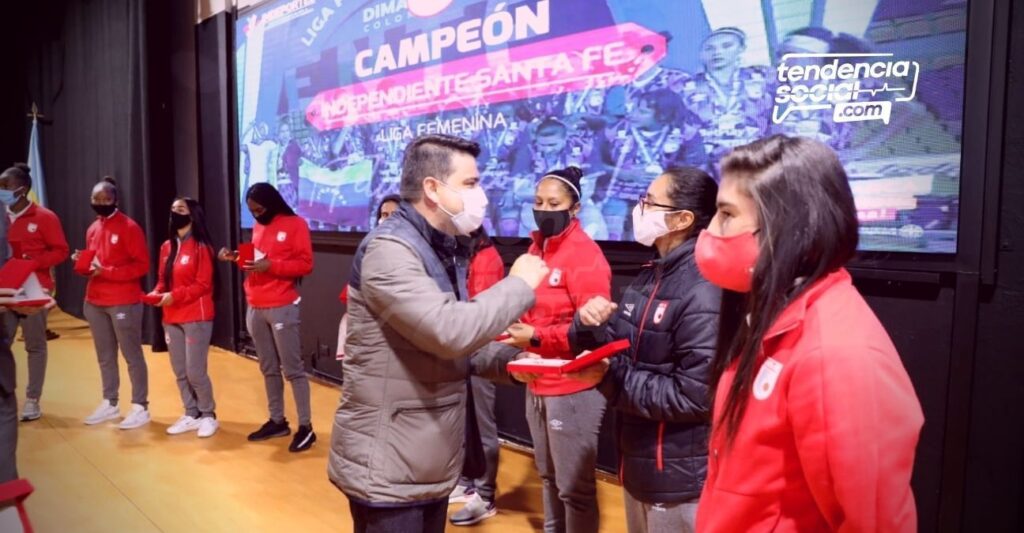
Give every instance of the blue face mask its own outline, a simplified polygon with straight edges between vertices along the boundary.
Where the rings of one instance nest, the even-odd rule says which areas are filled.
[[[9,207],[17,203],[20,197],[16,195],[16,191],[4,190],[0,190],[0,203]]]

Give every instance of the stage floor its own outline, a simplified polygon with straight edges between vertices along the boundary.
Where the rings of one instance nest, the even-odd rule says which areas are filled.
[[[351,531],[346,498],[327,481],[326,466],[332,417],[339,398],[339,388],[313,382],[312,387],[313,424],[319,439],[312,450],[298,455],[287,452],[288,438],[250,444],[244,437],[267,419],[263,381],[256,362],[219,349],[211,350],[209,368],[214,387],[220,431],[210,439],[197,439],[194,433],[171,437],[164,430],[180,416],[182,409],[167,354],[146,353],[149,370],[152,422],[144,428],[122,432],[115,424],[87,427],[81,422],[101,401],[99,373],[90,334],[84,322],[56,311],[49,323],[62,337],[50,343],[48,373],[42,401],[43,419],[19,425],[19,472],[37,488],[26,503],[37,532],[212,532]],[[530,456],[506,448],[502,454],[499,475],[499,515],[473,528],[448,527],[451,531],[539,531],[543,522],[540,482]],[[603,479],[598,488],[603,532],[625,530],[621,488]],[[18,395],[21,400],[27,378],[23,342],[14,342],[18,370]],[[126,412],[131,387],[121,358],[122,412]],[[294,406],[287,391],[287,415],[295,430]]]

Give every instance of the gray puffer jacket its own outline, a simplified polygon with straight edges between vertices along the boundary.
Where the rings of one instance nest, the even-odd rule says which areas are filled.
[[[328,471],[331,481],[352,500],[368,505],[384,507],[426,503],[446,499],[456,483],[463,465],[467,380],[470,356],[497,336],[534,304],[534,291],[521,279],[508,277],[470,301],[464,301],[468,252],[453,238],[433,229],[412,206],[404,203],[394,215],[364,239],[356,254],[349,289],[349,324],[345,347],[343,395],[335,417]]]

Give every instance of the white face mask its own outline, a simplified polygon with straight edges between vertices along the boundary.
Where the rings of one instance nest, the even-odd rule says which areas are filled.
[[[448,215],[460,235],[468,236],[481,227],[486,214],[486,210],[489,204],[485,191],[479,186],[469,189],[455,190],[443,182],[436,180],[443,186],[459,195],[463,205],[462,211],[457,214],[451,214],[442,204],[438,203],[439,208]]]
[[[647,210],[641,215],[641,205],[637,204],[634,208],[632,214],[634,239],[639,243],[648,247],[653,246],[656,240],[670,232],[665,219],[666,215],[677,211],[672,212]]]

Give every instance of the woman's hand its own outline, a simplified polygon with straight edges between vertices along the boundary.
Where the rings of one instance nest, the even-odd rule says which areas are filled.
[[[233,262],[237,261],[239,255],[237,251],[232,251],[222,246],[217,256],[218,260],[226,262]]]
[[[77,262],[81,253],[81,251],[79,250],[75,250],[72,254],[70,258],[71,262]]]
[[[157,305],[157,307],[165,307],[170,306],[174,304],[174,299],[171,293],[168,292],[163,294],[161,301]]]
[[[502,343],[522,349],[524,349],[530,346],[530,342],[535,333],[535,327],[521,323],[517,323],[509,327],[505,332],[510,337],[502,341]]]
[[[596,327],[605,324],[617,310],[618,306],[600,295],[591,299],[579,309],[579,314],[582,324],[589,327]]]
[[[589,367],[583,369],[578,372],[565,374],[565,377],[584,383],[591,387],[598,385],[604,378],[610,366],[610,359],[605,359]]]
[[[271,264],[269,260],[270,259],[264,258],[254,261],[248,261],[243,265],[242,269],[247,272],[262,273],[267,272],[270,268]]]
[[[511,372],[510,374],[513,379],[524,384],[529,384],[541,376],[539,374],[527,373]],[[541,359],[540,355],[527,352],[522,352],[516,359]]]

